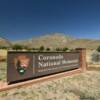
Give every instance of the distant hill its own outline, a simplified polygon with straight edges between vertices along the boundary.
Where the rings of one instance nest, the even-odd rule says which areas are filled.
[[[68,46],[66,44],[72,41],[73,40],[75,39],[69,36],[64,35],[64,34],[59,33],[55,33],[53,34],[50,35],[50,34],[38,37],[34,37],[30,39],[26,40],[22,40],[14,42],[14,44],[27,45],[25,46],[32,47],[38,47],[43,46],[52,48],[63,47]]]
[[[10,47],[12,44],[8,39],[1,37],[0,38],[0,46]]]
[[[67,46],[70,48],[81,48],[79,47],[83,48],[92,49],[96,49],[99,45],[100,47],[100,40],[88,39],[78,39],[74,40],[68,43]]]
[[[92,49],[96,49],[100,44],[100,40],[90,39],[77,39],[73,37],[68,36],[64,34],[58,33],[53,33],[55,34],[50,34],[38,37],[34,37],[30,39],[17,41],[12,44],[17,44],[24,45],[30,47],[38,47],[43,46],[53,48],[53,49],[58,47],[63,48],[63,47],[76,48],[83,48]]]
[[[48,34],[41,36],[31,38],[26,40],[22,40],[14,41],[10,42],[10,41],[4,38],[0,37],[0,46],[11,46],[12,44],[16,44],[25,45],[25,46],[37,48],[41,46],[48,47],[52,49],[54,49],[58,47],[61,48],[65,47],[72,48],[83,48],[92,49],[96,49],[99,45],[100,47],[100,40],[90,39],[77,39],[73,37],[66,35],[62,33],[51,33],[53,34],[48,33]]]

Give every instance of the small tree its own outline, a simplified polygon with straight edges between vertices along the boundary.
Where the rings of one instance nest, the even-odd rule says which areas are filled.
[[[6,46],[0,46],[0,49],[8,49],[8,47]]]
[[[63,51],[67,51],[68,49],[69,48],[65,47],[64,46]]]
[[[50,51],[50,48],[47,48],[46,51]]]
[[[61,49],[60,48],[56,48],[56,51],[61,51]]]
[[[100,46],[98,46],[97,51],[100,52]]]
[[[45,47],[44,49],[44,46],[41,46],[40,49],[40,51],[44,51]]]
[[[14,45],[13,45],[12,49],[15,50],[22,50],[23,48],[23,46],[16,44]]]

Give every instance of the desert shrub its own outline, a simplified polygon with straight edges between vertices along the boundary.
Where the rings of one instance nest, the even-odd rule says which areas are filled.
[[[50,48],[47,48],[46,51],[50,51]]]
[[[39,51],[44,51],[45,47],[44,49],[44,46],[40,46]]]
[[[8,49],[8,47],[4,46],[0,46],[0,49]]]
[[[64,51],[64,52],[68,50],[70,50],[66,47],[62,48],[56,48],[56,51]]]
[[[97,53],[93,53],[92,56],[91,60],[94,62],[99,62],[100,60],[100,55]]]
[[[15,50],[22,50],[23,48],[23,46],[18,44],[16,44],[12,46],[12,49]]]
[[[80,96],[80,100],[97,100],[95,98],[91,96],[87,96],[83,94],[83,95]]]
[[[66,47],[64,47],[62,51],[67,51],[69,49]]]
[[[56,48],[56,51],[62,51],[62,49],[60,48]]]
[[[25,50],[30,51],[41,51],[40,48],[36,48],[32,47],[33,48],[28,48]]]
[[[100,46],[98,46],[97,51],[100,52]]]

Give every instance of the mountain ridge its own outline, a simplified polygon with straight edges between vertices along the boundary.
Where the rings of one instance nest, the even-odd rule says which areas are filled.
[[[21,41],[23,40],[15,42],[14,44],[19,44],[27,46],[35,47],[39,47],[43,45],[43,46],[53,48],[61,47],[65,46],[66,43],[73,40],[74,38],[71,37],[63,34],[55,33],[57,34],[46,34],[46,35],[33,38],[26,40],[25,40]]]
[[[4,47],[2,46],[8,47],[12,46],[12,45],[11,41],[4,37],[0,37],[0,46]]]
[[[100,40],[94,39],[78,39],[71,36],[60,33],[53,33],[55,34],[51,33],[53,34],[46,34],[42,36],[37,36],[36,38],[36,36],[29,39],[23,40],[14,41],[10,41],[5,38],[0,37],[0,47],[1,45],[4,46],[11,46],[13,43],[13,45],[17,44],[26,46],[30,48],[37,48],[41,46],[48,47],[52,49],[59,48],[57,47],[61,48],[65,47],[72,48],[83,48],[92,49],[96,49],[99,45],[100,47]]]

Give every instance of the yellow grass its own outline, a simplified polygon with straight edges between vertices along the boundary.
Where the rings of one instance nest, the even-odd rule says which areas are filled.
[[[100,100],[100,72],[98,71],[86,71],[86,72],[78,74],[76,74],[62,78],[50,81],[47,81],[40,83],[25,87],[20,88],[7,91],[3,92],[0,93],[0,98],[1,96],[0,100]]]
[[[7,50],[4,50],[0,49],[0,62],[3,61],[5,61],[7,57]]]
[[[2,50],[1,48],[0,52],[0,56],[5,57],[7,56],[7,50]]]

